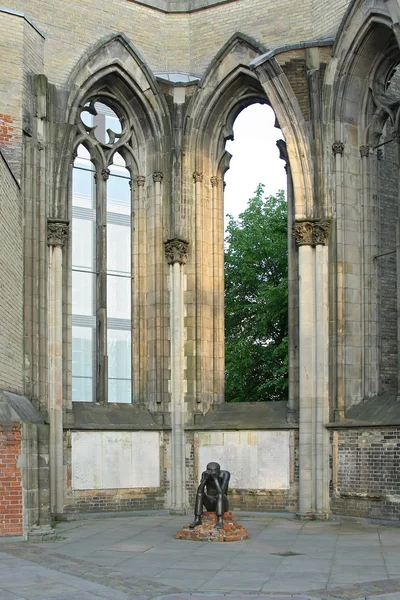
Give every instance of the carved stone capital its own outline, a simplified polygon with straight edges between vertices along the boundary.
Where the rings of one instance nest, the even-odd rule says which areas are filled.
[[[218,185],[218,181],[219,181],[217,177],[216,176],[212,176],[210,179],[210,182],[212,187],[216,187]]]
[[[293,224],[292,231],[292,236],[295,240],[298,246],[307,245],[312,245],[313,243],[312,237],[313,229],[313,223],[310,221],[297,221]]]
[[[321,219],[314,222],[313,225],[313,245],[326,245],[328,240],[331,223],[331,221],[327,219]]]
[[[163,180],[163,176],[162,172],[154,172],[153,175],[153,179],[154,183],[161,183]]]
[[[178,261],[182,265],[186,263],[188,256],[189,242],[176,238],[174,238],[165,242],[165,251],[166,257],[168,264],[172,265]]]
[[[298,246],[307,245],[313,246],[320,245],[327,245],[331,222],[329,219],[317,219],[315,220],[296,221],[293,225],[292,230],[292,236],[295,240]]]
[[[47,241],[48,245],[57,246],[63,246],[68,239],[69,227],[69,221],[48,221],[47,226]]]
[[[360,158],[369,157],[370,151],[370,147],[367,145],[361,145],[359,149],[360,153]]]
[[[195,171],[193,174],[193,178],[195,183],[202,182],[203,180],[203,173],[201,172]]]
[[[135,177],[135,182],[138,187],[144,187],[145,185],[145,176],[139,175]]]
[[[344,149],[344,143],[340,141],[335,141],[332,146],[332,150],[335,156],[337,154],[343,155]]]

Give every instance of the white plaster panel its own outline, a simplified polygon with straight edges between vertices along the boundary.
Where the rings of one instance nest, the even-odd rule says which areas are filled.
[[[289,489],[290,460],[289,445],[290,431],[253,431],[225,432],[198,432],[198,466],[199,476],[209,462],[218,462],[222,469],[230,471],[231,475],[230,487],[241,489]]]
[[[72,489],[113,489],[151,487],[160,487],[160,434],[156,432],[144,432],[92,431],[90,432],[72,432]]]

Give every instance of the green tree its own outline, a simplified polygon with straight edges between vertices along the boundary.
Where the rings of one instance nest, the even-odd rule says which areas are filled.
[[[225,395],[228,402],[283,400],[287,398],[288,384],[288,296],[287,207],[283,191],[263,199],[264,186],[259,184],[245,211],[239,215],[238,221],[229,215],[225,245],[225,336],[226,376]]]

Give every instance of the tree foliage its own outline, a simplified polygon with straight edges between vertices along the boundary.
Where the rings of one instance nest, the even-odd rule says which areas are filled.
[[[225,240],[225,314],[226,400],[230,402],[282,400],[287,398],[288,382],[288,291],[287,206],[283,191],[263,199],[264,186],[260,184],[245,210],[236,221],[230,215]]]

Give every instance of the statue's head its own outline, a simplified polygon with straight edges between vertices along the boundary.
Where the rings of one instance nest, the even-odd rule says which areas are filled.
[[[218,463],[214,462],[211,462],[207,464],[206,471],[210,473],[210,474],[214,474],[219,475],[220,473],[220,466]]]

